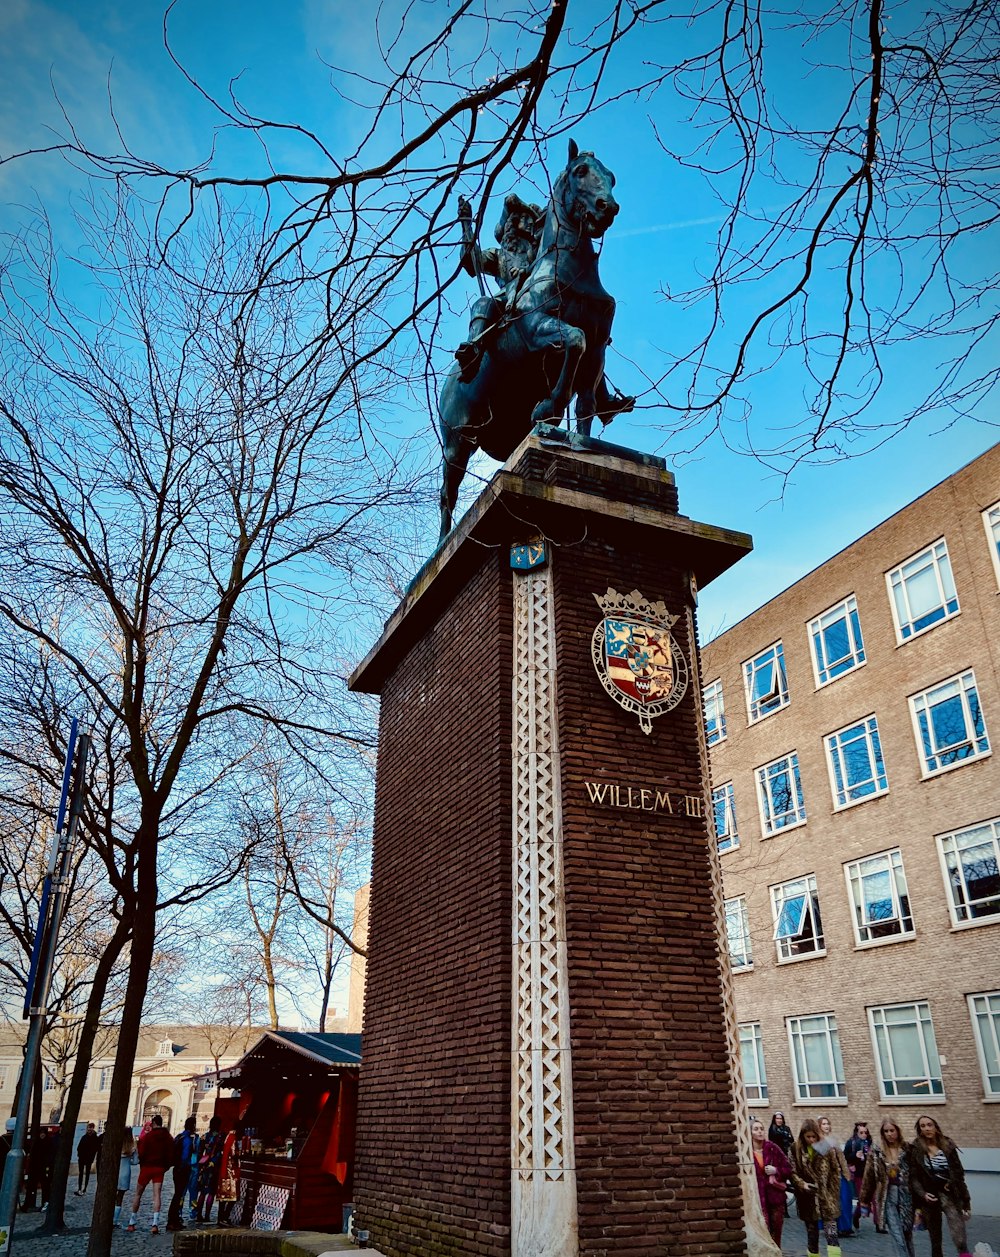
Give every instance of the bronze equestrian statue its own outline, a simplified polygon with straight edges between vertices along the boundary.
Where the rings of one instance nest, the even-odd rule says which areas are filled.
[[[484,295],[474,304],[469,337],[456,352],[458,362],[445,381],[438,404],[444,459],[441,499],[441,540],[450,530],[458,489],[475,448],[504,461],[536,423],[563,417],[575,393],[577,430],[588,436],[595,416],[605,423],[634,407],[634,398],[612,395],[603,372],[616,302],[601,285],[593,240],[604,235],[620,209],[613,193],[614,176],[592,153],[580,151],[571,139],[567,165],[557,177],[546,212],[509,195],[496,233],[501,249],[482,252],[471,238],[471,215],[466,202],[459,203],[463,229],[463,265],[472,273],[493,275],[504,285],[500,296]]]

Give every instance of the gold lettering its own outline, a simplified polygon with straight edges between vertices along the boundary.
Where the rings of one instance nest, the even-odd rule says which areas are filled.
[[[652,790],[643,787],[639,792],[640,798],[640,805],[642,810],[654,810],[653,804],[650,801],[652,797]]]
[[[703,817],[703,807],[702,798],[699,796],[685,795],[685,812],[687,816],[694,817]]]
[[[620,786],[615,784],[612,788],[615,806],[621,807]]]
[[[628,791],[628,801],[626,805],[629,809],[635,807],[635,804],[633,802],[633,789],[630,785],[627,789]]]
[[[603,804],[606,796],[611,788],[608,783],[585,782],[591,803]]]
[[[656,797],[654,805],[654,810],[658,810],[662,809],[671,814],[674,812],[669,794],[656,789]]]

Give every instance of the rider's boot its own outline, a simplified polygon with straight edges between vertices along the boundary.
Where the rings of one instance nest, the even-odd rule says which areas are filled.
[[[455,351],[455,356],[459,364],[459,378],[461,382],[466,383],[471,382],[475,377],[480,367],[485,348],[483,337],[488,321],[484,318],[474,317],[470,324],[469,339],[461,343]]]

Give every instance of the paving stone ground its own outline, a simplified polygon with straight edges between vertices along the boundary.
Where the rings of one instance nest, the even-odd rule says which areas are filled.
[[[890,1236],[878,1234],[869,1219],[862,1219],[859,1234],[841,1239],[842,1257],[895,1257],[895,1250]],[[968,1235],[970,1251],[974,1250],[976,1244],[986,1242],[1000,1254],[1000,1218],[974,1216],[968,1223]],[[804,1225],[794,1217],[786,1220],[782,1238],[782,1257],[806,1257],[807,1252]],[[915,1257],[930,1257],[930,1241],[926,1232],[914,1232]],[[956,1257],[945,1226],[943,1245],[946,1257]],[[825,1257],[826,1251],[825,1239],[820,1238],[820,1252]]]
[[[19,1214],[10,1251],[18,1257],[66,1257],[84,1254],[93,1205],[94,1183],[85,1197],[68,1196],[65,1215],[68,1229],[56,1236],[40,1235],[43,1218],[40,1213]],[[112,1257],[164,1257],[172,1251],[173,1234],[164,1231],[165,1209],[161,1222],[161,1233],[156,1236],[150,1235],[151,1203],[148,1188],[142,1203],[136,1232],[130,1234],[121,1229],[115,1231],[112,1249]],[[841,1240],[843,1257],[895,1257],[891,1236],[877,1234],[869,1220],[863,1218],[859,1235]],[[969,1223],[970,1252],[980,1242],[987,1242],[1000,1255],[1000,1219],[974,1216]],[[782,1257],[806,1257],[805,1228],[795,1217],[786,1220],[782,1245]],[[930,1242],[925,1232],[916,1232],[914,1236],[915,1257],[930,1257]],[[947,1257],[954,1257],[950,1239],[945,1235],[944,1250]],[[825,1240],[820,1240],[821,1255],[826,1253]]]

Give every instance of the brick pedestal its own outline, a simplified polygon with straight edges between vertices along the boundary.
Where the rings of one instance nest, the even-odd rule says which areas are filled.
[[[728,1065],[735,1026],[723,936],[721,884],[713,851],[692,594],[749,549],[749,539],[680,517],[672,478],[660,461],[541,428],[519,448],[420,574],[351,684],[382,698],[355,1200],[361,1225],[386,1254],[483,1254],[525,1257],[650,1253],[663,1257],[736,1257],[747,1252],[743,1217],[748,1135],[734,1126],[734,1078]],[[688,681],[675,707],[644,724],[604,691],[595,666],[594,632],[606,614],[595,599],[611,590],[664,606]],[[542,538],[544,559],[536,552],[511,548]]]

